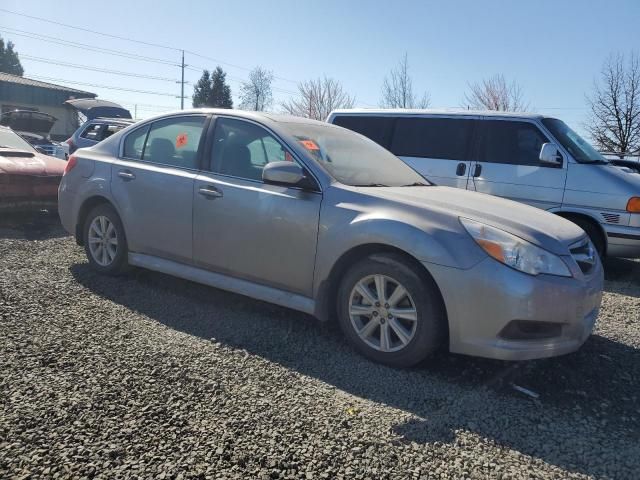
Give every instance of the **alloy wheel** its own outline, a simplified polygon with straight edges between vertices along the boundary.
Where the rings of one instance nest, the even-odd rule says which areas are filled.
[[[118,239],[116,227],[112,221],[107,216],[96,216],[90,224],[88,239],[90,251],[94,261],[101,266],[106,267],[110,265],[114,260],[117,254],[118,248]]]
[[[377,274],[364,277],[356,283],[351,292],[349,302],[349,315],[353,328],[361,340],[374,349],[384,352],[393,352],[401,350],[409,344],[415,335],[417,327],[418,313],[414,302],[406,288],[396,280],[386,275]]]

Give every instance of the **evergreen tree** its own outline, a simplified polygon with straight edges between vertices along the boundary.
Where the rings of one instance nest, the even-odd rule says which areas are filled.
[[[233,108],[233,104],[230,87],[226,82],[226,74],[219,65],[213,72],[211,76],[211,90],[208,105],[217,108],[225,108],[229,109]]]
[[[0,37],[0,72],[21,76],[23,75],[24,71],[19,59],[18,53],[14,49],[14,44],[10,41],[6,44],[6,48],[2,37]]]
[[[212,85],[210,74],[208,70],[204,70],[202,75],[194,87],[194,93],[192,99],[193,108],[197,108],[209,106],[209,100],[211,95]]]

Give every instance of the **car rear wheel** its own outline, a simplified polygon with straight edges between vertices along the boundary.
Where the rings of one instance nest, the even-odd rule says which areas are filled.
[[[442,346],[446,336],[446,319],[436,284],[398,255],[373,255],[353,266],[343,278],[338,295],[338,311],[341,328],[348,339],[362,354],[375,361],[397,367],[405,367],[417,364]]]
[[[112,206],[105,204],[101,204],[92,209],[86,218],[84,229],[84,246],[90,265],[96,270],[102,273],[114,275],[124,272],[127,268],[127,243],[121,220]]]

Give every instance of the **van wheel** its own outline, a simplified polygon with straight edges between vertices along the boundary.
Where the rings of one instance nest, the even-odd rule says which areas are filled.
[[[599,228],[589,221],[581,218],[570,218],[570,220],[584,230],[590,239],[594,246],[597,252],[601,259],[603,259],[605,255],[605,240],[603,235]]]
[[[347,338],[361,354],[375,361],[395,367],[407,367],[417,364],[442,346],[446,337],[446,320],[440,297],[435,282],[422,276],[399,255],[375,254],[354,265],[343,278],[338,294],[338,317],[341,328]]]
[[[127,259],[128,251],[126,237],[122,223],[116,211],[111,205],[102,204],[93,208],[86,217],[83,232],[84,246],[87,257],[92,268],[101,273],[111,275],[116,275],[122,273],[128,269]]]

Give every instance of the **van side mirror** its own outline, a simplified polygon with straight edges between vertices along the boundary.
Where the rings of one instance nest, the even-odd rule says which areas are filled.
[[[277,162],[271,162],[264,166],[262,174],[262,178],[265,183],[289,186],[298,186],[305,177],[303,169],[296,163],[289,161],[281,161]]]
[[[539,157],[540,162],[544,165],[559,167],[563,166],[563,158],[556,145],[552,143],[544,143],[541,148],[540,152]]]

